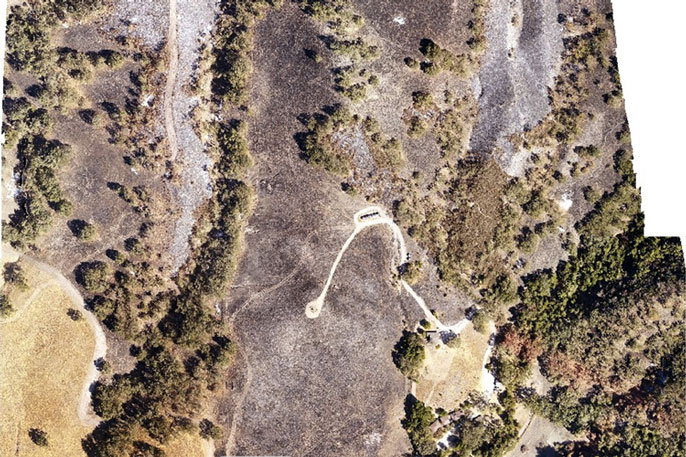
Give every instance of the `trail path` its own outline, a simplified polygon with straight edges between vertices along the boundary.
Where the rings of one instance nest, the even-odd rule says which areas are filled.
[[[246,376],[244,385],[240,396],[233,409],[233,414],[231,422],[231,426],[225,447],[226,452],[229,453],[233,450],[235,444],[236,434],[240,417],[240,413],[242,412],[243,404],[247,395],[248,390],[252,381],[252,371],[249,363],[246,362]]]
[[[251,296],[243,304],[231,317],[229,321],[229,326],[233,328],[236,317],[248,308],[249,305],[257,300],[261,300],[281,287],[289,281],[299,273],[304,263],[311,260],[310,256],[306,255],[303,248],[298,264],[285,276],[276,283],[266,288]],[[230,429],[225,447],[225,451],[230,454],[235,444],[236,431],[241,419],[240,415],[242,408],[253,378],[250,363],[246,361],[246,373],[245,382],[239,398],[234,406]],[[310,240],[318,232],[310,232],[303,244],[307,244]],[[240,340],[237,340],[239,346],[245,347]],[[243,352],[242,357],[247,357]]]
[[[486,398],[491,398],[496,386],[496,380],[493,374],[486,368],[491,355],[494,345],[495,338],[491,337],[489,340],[488,347],[483,357],[481,378],[480,383],[480,389]],[[489,334],[494,335],[496,331],[495,322],[491,321],[488,323],[489,329]]]
[[[201,444],[203,451],[205,457],[213,457],[215,453],[215,447],[214,440],[210,438],[209,440],[202,440],[202,444]]]
[[[344,243],[333,264],[326,282],[321,293],[317,298],[306,305],[305,313],[308,318],[313,319],[318,318],[324,305],[326,296],[336,269],[344,254],[354,239],[356,235],[366,228],[377,225],[388,225],[392,230],[394,237],[394,243],[398,246],[401,264],[407,260],[406,244],[401,230],[391,218],[387,216],[382,208],[375,206],[371,206],[357,212],[354,216],[355,227],[352,233]],[[453,325],[446,325],[433,315],[422,297],[417,294],[407,282],[401,279],[401,284],[407,293],[412,297],[422,310],[427,321],[431,322],[439,332],[457,335],[470,323],[469,319],[463,319]],[[486,398],[491,398],[495,387],[495,378],[486,368],[493,348],[494,340],[492,337],[483,358],[480,385],[480,389]],[[488,323],[490,333],[494,334],[496,328],[492,321]],[[412,382],[411,391],[414,396],[416,392],[416,383]]]
[[[355,227],[352,233],[344,243],[333,264],[326,282],[321,293],[317,298],[306,305],[305,313],[308,318],[313,319],[318,317],[324,305],[325,299],[336,269],[344,254],[356,236],[365,228],[377,225],[387,225],[391,228],[394,238],[394,244],[398,245],[401,265],[407,258],[407,250],[403,235],[400,229],[391,218],[387,216],[382,208],[375,206],[371,206],[358,211],[353,218]],[[407,282],[401,278],[400,283],[407,293],[412,297],[422,310],[427,321],[431,322],[436,329],[441,332],[450,332],[457,335],[469,324],[469,319],[464,319],[452,325],[446,325],[433,315],[422,297],[417,294]]]
[[[74,285],[55,268],[40,261],[28,255],[19,253],[9,246],[3,245],[3,249],[20,256],[21,259],[42,272],[52,277],[50,284],[54,283],[58,284],[67,295],[73,305],[83,313],[84,317],[94,333],[95,341],[95,345],[93,354],[83,386],[78,408],[78,415],[79,419],[84,426],[96,426],[100,423],[100,419],[90,412],[90,404],[91,396],[90,387],[99,378],[99,372],[93,362],[98,359],[105,357],[107,350],[107,345],[105,335],[97,319],[90,311],[86,310],[83,298]]]
[[[169,24],[167,44],[168,56],[168,65],[164,101],[164,105],[165,127],[167,135],[167,139],[170,155],[170,159],[173,163],[177,155],[178,150],[173,109],[173,99],[177,73],[178,73],[178,52],[177,29],[177,15],[176,0],[169,0]]]
[[[44,283],[43,283],[38,287],[33,290],[31,294],[26,300],[24,305],[19,311],[14,313],[11,317],[2,319],[0,322],[0,326],[8,324],[16,321],[21,319],[28,309],[30,309],[33,302],[36,297],[46,288],[55,284],[55,281],[49,281]]]

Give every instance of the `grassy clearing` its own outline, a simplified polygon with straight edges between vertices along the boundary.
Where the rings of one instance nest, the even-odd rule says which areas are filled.
[[[24,265],[29,288],[24,291],[15,290],[11,294],[16,310],[14,314],[0,323],[0,337],[2,341],[0,348],[0,375],[3,381],[0,385],[0,407],[3,412],[0,422],[0,455],[29,456],[72,456],[85,455],[81,447],[81,440],[90,429],[81,425],[77,415],[77,409],[83,381],[93,354],[94,344],[92,333],[85,320],[73,321],[67,313],[72,304],[69,298],[48,276],[29,266]],[[27,431],[32,428],[38,428],[48,433],[48,447],[38,447],[31,440]]]
[[[172,440],[164,446],[164,450],[166,457],[176,457],[199,456],[205,455],[205,446],[207,446],[207,442],[203,440],[196,434],[185,433],[180,435]]]
[[[522,434],[514,448],[505,456],[510,457],[533,457],[538,455],[538,448],[543,443],[552,443],[570,441],[576,437],[564,428],[542,417],[535,415],[527,408],[519,404],[516,409],[515,417],[521,427],[520,432]]]
[[[429,343],[426,348],[426,362],[421,374],[421,378],[417,385],[417,398],[425,403],[448,410],[455,409],[467,396],[471,391],[478,390],[481,377],[483,358],[488,346],[488,336],[476,331],[470,324],[460,334],[460,343],[458,347],[453,348],[443,345],[439,349]]]

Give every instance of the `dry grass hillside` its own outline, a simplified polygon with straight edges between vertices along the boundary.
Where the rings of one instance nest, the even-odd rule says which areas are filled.
[[[23,266],[29,283],[26,291],[15,291],[9,295],[16,309],[14,313],[0,321],[0,368],[0,408],[3,412],[1,422],[0,454],[19,456],[84,456],[80,440],[90,431],[90,427],[81,426],[77,413],[83,383],[93,352],[94,343],[92,331],[84,320],[75,321],[67,314],[73,303],[51,277],[29,266]],[[28,436],[31,428],[39,428],[47,433],[49,445],[45,447],[36,446]]]

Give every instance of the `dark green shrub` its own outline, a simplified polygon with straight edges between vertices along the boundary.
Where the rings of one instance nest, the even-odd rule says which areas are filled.
[[[431,408],[412,396],[408,396],[406,400],[406,405],[405,418],[402,423],[408,434],[416,455],[430,455],[434,453],[436,449],[436,441],[433,436],[429,427],[434,421],[436,417]]]
[[[223,433],[221,427],[220,427],[207,419],[203,419],[199,425],[200,431],[200,435],[205,439],[210,439],[217,440],[221,439]]]
[[[12,314],[15,310],[10,301],[8,294],[2,293],[0,296],[0,317],[7,317]]]
[[[9,262],[5,264],[3,271],[3,278],[7,284],[9,284],[22,290],[26,290],[28,287],[26,276],[23,271],[23,270],[18,262]]]
[[[395,364],[402,373],[413,381],[417,381],[419,376],[419,371],[423,365],[425,358],[425,350],[423,338],[416,333],[404,331],[402,337],[394,347],[393,358]]]
[[[88,292],[95,292],[103,290],[106,287],[111,276],[111,270],[103,261],[91,261],[79,264],[74,271],[77,282],[83,286]]]
[[[522,206],[525,212],[532,217],[537,217],[545,213],[548,209],[548,202],[544,194],[543,190],[537,190],[532,192],[529,200]]]
[[[69,222],[68,225],[70,229],[75,236],[81,240],[86,241],[90,241],[94,239],[97,235],[97,231],[94,225],[85,221],[76,219]]]
[[[77,309],[69,308],[67,311],[67,315],[69,316],[71,320],[75,321],[79,321],[83,320],[83,316],[81,312]]]
[[[41,447],[47,447],[49,444],[48,438],[48,434],[44,430],[37,428],[31,428],[28,432],[30,438],[33,443]]]

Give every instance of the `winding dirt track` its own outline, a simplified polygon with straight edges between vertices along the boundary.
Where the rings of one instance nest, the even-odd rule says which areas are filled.
[[[333,264],[322,292],[316,299],[307,304],[305,313],[308,318],[313,319],[318,317],[324,305],[325,297],[337,267],[343,255],[357,234],[365,228],[376,225],[388,225],[394,233],[394,241],[398,246],[401,264],[407,259],[407,251],[405,242],[402,232],[392,219],[385,214],[384,210],[379,207],[371,206],[358,211],[354,216],[355,229],[344,244]],[[401,283],[406,292],[413,298],[423,311],[426,318],[439,332],[448,332],[457,335],[468,325],[469,319],[465,318],[452,325],[446,325],[433,315],[422,297],[417,294],[407,282],[401,279]],[[495,378],[486,368],[493,346],[493,341],[490,341],[488,348],[484,355],[482,373],[481,390],[489,399],[495,386]],[[494,323],[489,321],[489,331],[492,335],[496,330]]]
[[[347,249],[358,233],[368,227],[376,225],[388,225],[392,230],[394,237],[394,241],[398,246],[400,257],[400,264],[404,263],[407,257],[407,250],[403,235],[400,229],[391,218],[387,216],[382,208],[375,206],[371,206],[358,211],[353,218],[355,225],[354,230],[343,245],[334,262],[322,291],[318,297],[306,305],[305,313],[308,318],[313,319],[318,317],[324,305],[325,298],[337,267]],[[407,282],[401,279],[400,282],[404,288],[412,297],[422,310],[427,321],[431,322],[439,331],[451,332],[457,335],[464,329],[469,322],[468,318],[451,325],[446,325],[433,315],[421,296],[417,294]]]
[[[178,53],[177,30],[177,15],[176,0],[169,0],[169,23],[167,44],[168,56],[168,65],[164,101],[164,105],[165,127],[167,135],[167,142],[171,161],[175,160],[178,150],[176,133],[174,125],[173,104],[173,99],[177,73],[178,73]]]
[[[86,310],[83,298],[72,282],[62,275],[62,273],[53,267],[42,262],[28,255],[19,253],[12,248],[8,246],[3,245],[3,249],[19,256],[24,261],[52,278],[50,284],[55,283],[60,286],[67,295],[72,303],[77,309],[81,310],[87,322],[93,331],[95,339],[95,344],[92,361],[105,357],[107,350],[107,345],[105,335],[100,324],[96,318],[90,311]],[[91,396],[90,387],[99,378],[99,373],[94,363],[90,363],[84,382],[77,413],[80,421],[84,426],[95,427],[100,423],[100,419],[90,412],[90,404]]]

